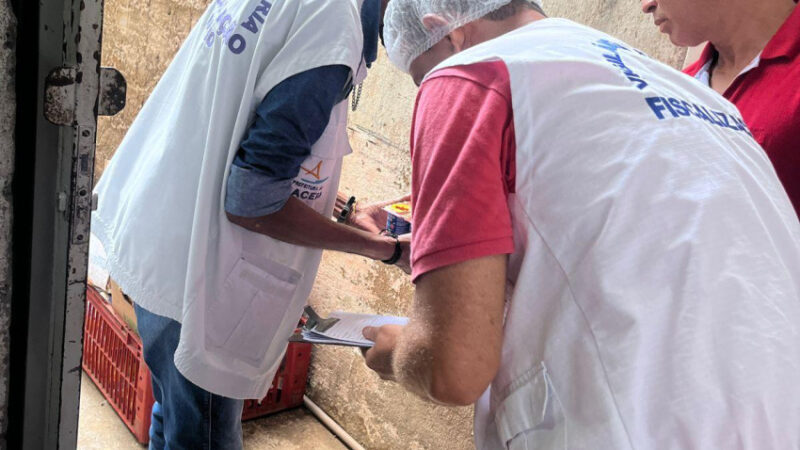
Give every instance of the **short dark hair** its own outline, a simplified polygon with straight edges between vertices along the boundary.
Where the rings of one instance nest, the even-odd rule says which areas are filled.
[[[511,2],[488,14],[483,18],[492,21],[500,21],[505,20],[517,14],[520,9],[528,9],[536,11],[544,15],[545,14],[541,7],[529,0],[511,0]]]

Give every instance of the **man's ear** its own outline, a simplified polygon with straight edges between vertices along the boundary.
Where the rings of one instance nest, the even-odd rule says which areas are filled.
[[[458,53],[466,49],[466,35],[464,27],[460,27],[450,32],[447,37],[450,41],[455,53]]]

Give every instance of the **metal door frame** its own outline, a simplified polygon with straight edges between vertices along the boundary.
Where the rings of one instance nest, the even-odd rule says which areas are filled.
[[[14,5],[18,20],[17,96],[17,169],[14,182],[14,238],[11,346],[8,447],[24,449],[71,449],[77,446],[77,437],[84,312],[97,116],[106,105],[101,101],[100,67],[103,0],[18,0]]]

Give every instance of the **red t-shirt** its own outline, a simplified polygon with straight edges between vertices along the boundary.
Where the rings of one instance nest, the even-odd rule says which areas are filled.
[[[511,217],[508,205],[508,195],[515,190],[515,153],[516,147],[509,75],[503,62],[490,62],[443,69],[430,76],[422,85],[417,98],[411,135],[413,224],[412,255],[413,279],[436,269],[468,260],[499,254],[511,254],[514,249]]]
[[[800,215],[800,7],[796,7],[792,14],[766,46],[761,55],[761,61],[757,67],[739,76],[725,92],[724,96],[738,107],[745,121],[757,140],[765,150],[791,199],[796,212]],[[685,69],[685,73],[694,77],[715,54],[714,46],[708,45],[698,61]]]

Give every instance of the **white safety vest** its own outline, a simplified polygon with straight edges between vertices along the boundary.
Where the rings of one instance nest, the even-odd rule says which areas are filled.
[[[367,75],[362,59],[363,41],[360,10],[363,0],[215,0],[194,28],[135,121],[98,184],[99,207],[93,215],[93,230],[108,253],[107,263],[111,276],[143,309],[182,322],[181,340],[174,359],[178,368],[190,381],[213,393],[237,399],[262,398],[268,390],[310,292],[321,257],[321,250],[294,246],[246,230],[227,221],[224,208],[225,186],[231,163],[262,99],[278,83],[296,74],[325,65],[348,65],[358,83]],[[343,157],[351,152],[346,131],[347,101],[335,107],[330,122],[294,181],[294,195],[327,218],[333,211]]]
[[[800,449],[800,224],[766,155],[746,130],[735,107],[707,87],[605,34],[561,19],[547,18],[451,57],[438,68],[502,59],[509,69],[516,136],[516,193],[509,198],[516,249],[509,262],[509,294],[501,367],[489,390],[476,405],[475,434],[478,449]]]

